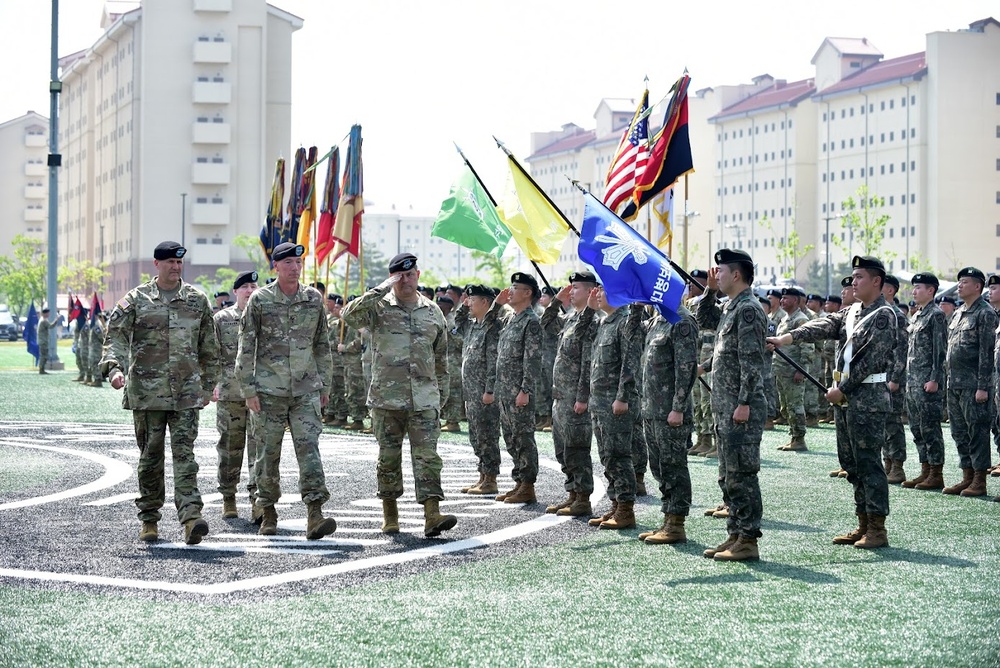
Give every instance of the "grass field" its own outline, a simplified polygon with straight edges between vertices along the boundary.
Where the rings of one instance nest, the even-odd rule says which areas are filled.
[[[1000,542],[997,533],[1000,504],[891,487],[890,548],[871,552],[831,545],[831,536],[853,526],[850,485],[826,475],[836,464],[833,429],[810,429],[807,453],[778,453],[774,449],[788,438],[779,432],[766,433],[762,447],[764,520],[760,562],[724,564],[702,558],[701,551],[724,540],[724,522],[700,514],[719,499],[714,462],[690,458],[695,507],[688,521],[688,544],[650,547],[635,539],[637,532],[660,523],[659,503],[648,496],[637,507],[638,529],[619,533],[579,527],[576,539],[507,557],[463,563],[429,572],[305,596],[232,600],[49,589],[8,580],[0,581],[0,665],[505,666],[745,665],[774,666],[1000,666]],[[69,371],[47,377],[10,369],[13,354],[0,344],[1,419],[129,423],[118,392],[78,386]],[[18,474],[37,481],[53,474],[37,461],[0,459],[11,485]],[[946,480],[957,479],[954,448],[948,438]],[[552,458],[551,436],[538,434],[540,453]],[[1000,495],[1000,478],[989,480],[990,496]],[[915,470],[915,450],[910,443],[908,472]],[[443,436],[443,441],[464,442],[465,434]],[[12,517],[30,526],[30,511]]]

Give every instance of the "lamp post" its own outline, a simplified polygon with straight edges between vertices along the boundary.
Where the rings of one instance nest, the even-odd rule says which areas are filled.
[[[725,229],[729,229],[734,231],[737,237],[737,248],[741,247],[742,238],[743,234],[743,227],[734,223],[724,225]]]
[[[689,218],[697,217],[701,215],[698,211],[688,211],[687,206],[687,200],[685,202],[683,234],[683,266],[688,268],[688,222]]]
[[[181,193],[182,204],[181,219],[181,246],[185,247],[186,219],[186,201],[187,193]]]
[[[828,216],[824,218],[825,224],[825,268],[826,290],[827,295],[831,294],[831,269],[830,246],[830,221],[836,219],[842,219],[846,216],[843,214],[839,214],[835,216]]]
[[[712,266],[712,264],[714,257],[714,249],[712,241],[713,230],[710,229],[708,232],[708,245],[709,261],[708,266]]]

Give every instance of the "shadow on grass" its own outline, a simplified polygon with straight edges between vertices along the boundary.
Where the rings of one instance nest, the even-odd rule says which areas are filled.
[[[899,548],[895,548],[891,547],[871,551],[872,555],[886,562],[900,561],[917,564],[948,567],[953,568],[967,568],[979,566],[975,562],[951,556],[928,553]]]
[[[686,585],[715,585],[738,584],[758,582],[759,578],[755,577],[754,574],[748,571],[736,573],[728,573],[716,575],[699,576],[666,581],[662,584],[667,587],[671,588]]]
[[[811,584],[840,584],[843,580],[828,573],[786,564],[764,561],[744,562],[749,570],[780,578],[799,581]]]

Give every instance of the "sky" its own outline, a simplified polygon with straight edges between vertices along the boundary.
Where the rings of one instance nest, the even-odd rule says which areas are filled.
[[[343,142],[353,122],[363,125],[366,204],[369,211],[396,209],[423,215],[434,214],[462,167],[453,143],[459,144],[491,190],[501,191],[506,173],[505,158],[491,138],[496,135],[521,159],[528,156],[531,132],[558,130],[566,122],[592,129],[594,112],[604,97],[639,98],[648,75],[651,101],[661,99],[686,67],[692,77],[691,90],[747,82],[761,73],[792,81],[813,76],[810,61],[826,36],[865,37],[890,58],[925,50],[925,33],[967,28],[970,22],[990,16],[1000,18],[1000,7],[995,0],[907,1],[898,0],[815,2],[800,0],[616,3],[593,0],[273,0],[273,4],[304,19],[304,27],[293,36],[293,100],[290,157],[298,146],[318,145],[321,156],[333,145]],[[0,96],[0,122],[19,116],[31,109],[48,116],[51,3],[45,0],[0,0],[0,61],[3,65],[4,95]],[[97,40],[103,0],[61,0],[59,55],[87,48]]]

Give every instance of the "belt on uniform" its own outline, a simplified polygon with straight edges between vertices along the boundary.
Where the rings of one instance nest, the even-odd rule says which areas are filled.
[[[883,372],[883,373],[872,374],[866,377],[862,382],[864,384],[870,384],[883,383],[887,381],[887,373]],[[838,383],[848,378],[848,375],[836,370],[833,374],[834,381]]]

